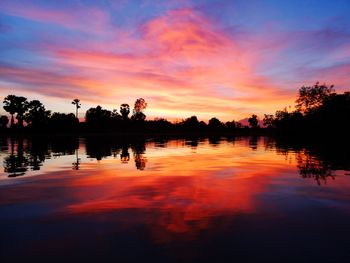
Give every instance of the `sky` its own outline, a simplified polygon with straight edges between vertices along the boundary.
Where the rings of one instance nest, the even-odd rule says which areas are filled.
[[[75,112],[71,100],[78,97],[82,104],[80,115],[81,119],[87,109],[99,105],[110,110],[118,109],[123,102],[133,106],[136,99],[142,97],[149,103],[145,113],[150,120],[156,117],[177,120],[194,115],[203,120],[207,120],[214,116],[223,121],[237,120],[256,114],[261,117],[264,113],[271,114],[286,107],[293,109],[298,89],[304,85],[312,85],[317,81],[328,84],[334,84],[337,92],[350,91],[350,0],[295,0],[291,1],[271,0],[190,1],[128,0],[113,1],[103,0],[40,1],[32,0],[0,0],[0,98],[13,94],[41,100],[50,111]],[[0,114],[5,114],[1,107]]]

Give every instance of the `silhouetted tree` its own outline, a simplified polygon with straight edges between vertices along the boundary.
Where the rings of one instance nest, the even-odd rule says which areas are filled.
[[[284,127],[288,124],[290,116],[286,108],[284,110],[280,110],[276,111],[274,121],[275,126],[281,128],[279,127]]]
[[[167,131],[174,130],[175,129],[175,125],[167,120],[163,118],[155,118],[154,120],[148,121],[147,122],[148,130],[151,131],[156,131],[158,132],[163,131]]]
[[[300,88],[298,93],[298,97],[296,101],[296,106],[297,110],[303,113],[310,113],[310,111],[315,109],[321,106],[327,97],[331,95],[334,91],[334,85],[328,86],[326,84],[320,85],[318,81],[314,86],[304,86]]]
[[[263,125],[267,128],[272,128],[274,124],[274,121],[275,119],[273,115],[264,114]]]
[[[301,112],[297,111],[292,112],[288,112],[286,108],[283,110],[276,111],[275,116],[272,121],[273,127],[280,129],[292,131],[299,130],[304,127],[304,117]]]
[[[121,114],[118,113],[117,109],[114,109],[111,114],[111,117],[115,120],[122,120],[122,118]]]
[[[69,113],[69,114],[54,112],[51,117],[49,121],[49,127],[54,131],[58,131],[56,130],[63,131],[61,130],[67,131],[71,131],[76,129],[78,125],[79,121],[78,120],[73,113]]]
[[[121,113],[120,115],[116,109],[114,109],[111,113],[111,129],[116,130],[123,127],[123,119],[121,115]]]
[[[172,123],[164,119],[156,119],[152,121],[145,121],[146,115],[142,112],[148,107],[146,102],[142,97],[135,101],[132,117],[132,121],[129,121],[130,108],[128,104],[122,104],[120,107],[120,114],[115,110],[111,111],[103,109],[100,105],[95,108],[91,108],[87,111],[85,116],[86,122],[79,124],[78,113],[80,106],[80,100],[75,98],[72,102],[76,108],[76,115],[72,114],[54,113],[50,118],[50,113],[39,100],[35,100],[28,102],[26,98],[13,95],[8,95],[4,100],[4,109],[11,114],[11,127],[14,127],[14,117],[17,118],[19,127],[23,127],[23,121],[25,120],[29,127],[45,127],[53,131],[71,130],[88,131],[90,127],[99,128],[103,127],[112,130],[119,127],[125,131],[129,131],[133,130],[138,131],[188,131],[192,132],[213,130],[211,131],[227,130],[231,130],[242,127],[241,123],[232,121],[224,124],[216,118],[212,118],[207,125],[204,121],[199,121],[195,115],[180,122]],[[318,130],[324,133],[325,131],[342,133],[350,131],[350,91],[343,94],[335,94],[333,86],[321,85],[317,82],[314,86],[309,87],[305,86],[299,89],[296,107],[296,111],[287,111],[287,109],[276,111],[275,116],[265,114],[263,121],[264,126],[268,128],[274,128],[288,132],[306,132]],[[252,115],[248,120],[249,126],[253,128],[259,128],[259,121],[257,115]],[[5,128],[8,123],[8,117],[2,116],[0,122],[0,127]],[[248,129],[248,125],[243,128]]]
[[[146,115],[142,112],[147,108],[147,104],[146,101],[142,98],[140,98],[136,100],[134,105],[133,114],[131,118],[132,120],[137,121],[144,121],[146,119]]]
[[[340,132],[350,131],[350,92],[346,92],[343,94],[332,94],[325,99],[322,105],[315,110],[306,115],[307,120],[310,126],[314,127],[315,129],[319,129],[332,131],[336,130]]]
[[[19,96],[13,95],[7,95],[9,96],[5,97],[3,103],[5,104],[3,108],[8,112],[11,114],[11,127],[15,126],[14,125],[14,114],[17,113],[16,117],[18,122],[18,127],[23,127],[23,116],[27,109],[28,105],[27,98]]]
[[[229,121],[225,123],[227,129],[230,130],[234,130],[236,127],[236,122],[234,121]]]
[[[205,127],[205,123],[202,123],[199,122],[197,117],[196,116],[192,116],[188,118],[179,123],[179,126],[184,129],[190,131],[197,131],[202,129],[204,124]]]
[[[15,126],[14,125],[14,115],[16,112],[15,95],[7,95],[9,96],[5,97],[3,103],[6,104],[2,107],[11,115],[11,127]]]
[[[95,107],[97,108],[91,108],[87,110],[85,115],[85,119],[87,123],[90,127],[99,128],[104,128],[108,127],[111,123],[112,119],[112,112],[108,110],[104,109],[100,106]]]
[[[248,117],[248,122],[252,129],[253,128],[257,128],[258,126],[258,122],[259,124],[258,120],[257,115],[253,114],[249,119]]]
[[[45,109],[45,106],[38,100],[33,100],[28,103],[28,111],[25,115],[24,118],[28,125],[32,127],[43,127],[43,126],[48,124],[51,115],[51,111]]]
[[[122,104],[120,107],[120,112],[122,116],[122,118],[124,121],[128,120],[128,116],[130,112],[130,106],[127,104]]]
[[[238,122],[235,123],[236,127],[237,128],[241,129],[243,127],[242,123]]]
[[[224,124],[218,119],[215,117],[214,117],[210,119],[208,123],[208,128],[210,128],[212,130],[219,130],[224,128]]]
[[[75,115],[78,120],[78,109],[81,108],[81,104],[79,99],[74,99],[72,102],[73,105],[75,105],[76,111],[76,115]]]

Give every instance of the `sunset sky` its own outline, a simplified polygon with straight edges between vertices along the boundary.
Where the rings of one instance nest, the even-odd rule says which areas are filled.
[[[317,81],[334,84],[338,92],[350,90],[350,0],[307,0],[293,1],[272,0],[190,1],[124,0],[116,1],[98,0],[54,1],[33,1],[0,0],[0,98],[12,94],[25,96],[29,99],[40,99],[51,111],[75,112],[71,100],[77,97],[82,101],[81,118],[89,107],[100,105],[110,110],[117,108],[123,103],[133,104],[137,98],[142,97],[148,102],[149,107],[145,112],[149,119],[163,117],[173,120],[195,115],[204,120],[216,116],[222,121],[242,119],[254,113],[261,116],[265,113],[273,113],[278,109],[293,106],[298,88],[303,85],[312,85]],[[5,114],[1,106],[0,114]]]

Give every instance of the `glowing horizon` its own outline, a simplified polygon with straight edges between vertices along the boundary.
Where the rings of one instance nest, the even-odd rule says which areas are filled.
[[[70,99],[77,97],[82,101],[81,118],[88,108],[99,105],[110,110],[119,108],[120,104],[127,103],[132,107],[135,100],[142,96],[148,103],[149,107],[146,111],[147,118],[162,117],[172,120],[184,118],[194,115],[203,120],[207,120],[214,116],[223,121],[240,120],[254,113],[261,116],[265,113],[270,114],[285,107],[293,106],[297,91],[302,85],[312,85],[317,81],[335,85],[337,91],[349,90],[350,84],[350,3],[345,1],[292,1],[288,3],[284,1],[204,1],[200,4],[190,1],[145,1],[138,1],[61,1],[57,3],[42,1],[1,1],[0,6],[0,96],[4,97],[9,94],[23,95],[31,99],[40,99],[51,111],[74,112]]]

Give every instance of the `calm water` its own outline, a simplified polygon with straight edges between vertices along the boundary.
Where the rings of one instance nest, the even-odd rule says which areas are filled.
[[[0,161],[3,165],[0,176],[0,262],[27,260],[67,262],[73,260],[86,261],[143,262],[229,262],[267,261],[272,262],[350,262],[349,240],[350,236],[350,154],[345,145],[308,145],[275,140],[267,137],[182,139],[172,140],[136,140],[103,137],[77,138],[62,138],[52,139],[41,138],[31,139],[0,139]]]

